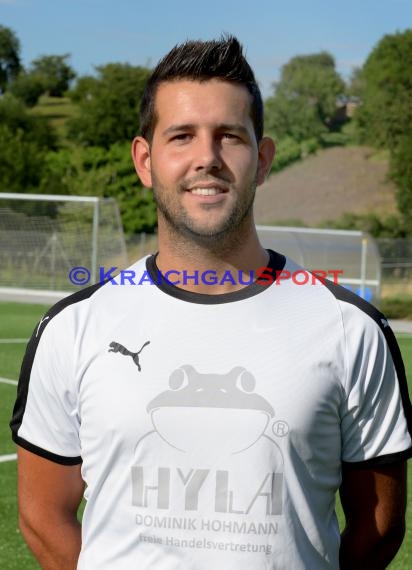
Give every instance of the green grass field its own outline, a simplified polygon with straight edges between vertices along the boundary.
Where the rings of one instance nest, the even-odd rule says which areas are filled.
[[[17,524],[16,473],[16,461],[0,462],[0,568],[6,570],[24,570],[39,569],[38,565],[30,553],[21,537]],[[0,377],[13,380],[17,379],[26,344],[24,340],[29,338],[36,323],[48,308],[41,305],[27,305],[11,303],[0,303]],[[15,453],[15,446],[11,440],[8,426],[15,397],[16,386],[0,382],[0,456]],[[401,549],[395,560],[390,566],[390,570],[407,570],[411,568],[412,548],[412,481],[410,479],[408,489],[409,502],[407,518],[408,524],[406,537]],[[403,355],[410,384],[410,389],[412,393],[412,335],[398,335],[399,344]],[[3,342],[7,339],[14,339],[14,342]]]

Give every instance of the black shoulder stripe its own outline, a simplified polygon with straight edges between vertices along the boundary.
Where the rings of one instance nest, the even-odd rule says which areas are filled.
[[[37,446],[16,435],[13,432],[12,436],[15,443],[21,447],[39,456],[59,464],[68,466],[82,464],[82,457],[67,457],[52,453]]]
[[[21,367],[17,389],[17,395],[10,423],[13,440],[20,445],[27,448],[27,446],[21,444],[23,440],[18,436],[18,430],[20,429],[26,407],[31,373],[36,352],[42,333],[50,321],[65,308],[75,303],[79,302],[92,296],[104,283],[98,283],[76,292],[62,299],[49,309],[36,326],[28,343]],[[32,451],[39,448],[30,444]],[[49,453],[45,450],[43,453]]]
[[[365,468],[377,468],[382,467],[386,465],[391,465],[398,462],[402,462],[408,460],[412,455],[412,448],[410,448],[401,452],[384,455],[375,457],[368,460],[361,461],[357,462],[343,462],[344,467],[349,470],[353,470]]]
[[[409,433],[412,438],[412,407],[409,394],[405,368],[399,347],[394,334],[385,316],[375,307],[354,293],[337,284],[324,279],[324,284],[337,299],[352,304],[356,306],[374,320],[382,331],[386,340],[394,363],[398,378],[402,403],[407,423]]]

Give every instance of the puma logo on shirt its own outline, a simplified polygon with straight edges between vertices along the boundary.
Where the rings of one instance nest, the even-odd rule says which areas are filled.
[[[116,352],[114,353],[120,352],[120,354],[133,357],[132,358],[133,361],[137,366],[140,373],[141,369],[139,359],[139,355],[142,351],[144,347],[151,343],[149,341],[145,342],[141,348],[138,352],[133,352],[129,350],[118,342],[112,341],[109,346],[109,352]]]

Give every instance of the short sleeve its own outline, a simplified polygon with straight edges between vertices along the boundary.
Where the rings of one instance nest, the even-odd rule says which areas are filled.
[[[343,313],[346,343],[347,377],[345,383],[346,397],[341,411],[342,461],[353,466],[381,465],[406,459],[412,455],[411,424],[411,409],[404,367],[396,340],[386,320],[382,317],[380,326],[371,318],[352,306],[347,306]]]
[[[10,425],[14,442],[32,452],[48,459],[64,465],[72,465],[81,463],[81,452],[79,436],[79,428],[78,397],[76,393],[74,377],[74,351],[73,332],[65,310],[55,315],[52,308],[50,313],[46,314],[36,327],[27,347],[18,383],[17,396]]]

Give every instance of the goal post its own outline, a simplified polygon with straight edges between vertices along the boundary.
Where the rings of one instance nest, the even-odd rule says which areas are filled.
[[[99,278],[99,267],[114,267],[124,268],[127,264],[126,246],[119,212],[116,201],[112,198],[77,196],[0,193],[0,287],[72,291],[78,289],[81,283],[75,284],[69,279],[70,271],[76,267],[86,268],[90,275],[84,285],[96,283]]]

